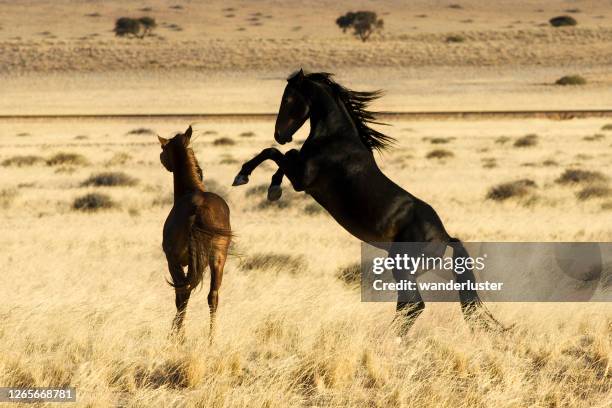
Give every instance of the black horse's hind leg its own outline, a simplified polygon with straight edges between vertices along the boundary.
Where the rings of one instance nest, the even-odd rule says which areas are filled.
[[[407,283],[410,282],[414,285],[414,290],[402,290],[398,291],[398,297],[394,322],[399,325],[399,335],[405,335],[425,308],[425,304],[416,285],[416,275],[407,270],[394,268],[392,272],[395,281]],[[389,258],[393,258],[397,255],[403,255],[402,244],[397,242],[391,245],[388,255]]]
[[[506,329],[493,316],[486,308],[479,297],[477,292],[473,289],[459,290],[459,295],[462,311],[465,319],[468,323],[477,325],[487,329]],[[458,258],[470,258],[469,254],[460,240],[455,238],[450,238],[449,245],[453,250],[454,265]],[[476,282],[475,276],[471,268],[465,268],[460,274],[455,267],[455,276],[458,283]]]

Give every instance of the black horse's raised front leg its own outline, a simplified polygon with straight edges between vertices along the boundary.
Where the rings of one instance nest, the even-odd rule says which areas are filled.
[[[268,199],[272,201],[278,200],[282,194],[281,186],[283,176],[287,176],[296,191],[304,191],[303,168],[299,155],[299,151],[293,149],[284,154],[275,148],[268,148],[261,151],[257,156],[245,163],[243,165],[239,173],[234,179],[233,186],[238,186],[248,183],[250,174],[262,163],[266,160],[273,160],[279,168],[272,177],[271,184],[268,190]]]

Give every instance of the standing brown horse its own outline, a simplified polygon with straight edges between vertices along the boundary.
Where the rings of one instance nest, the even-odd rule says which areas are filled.
[[[162,148],[160,159],[164,167],[173,174],[174,186],[174,204],[165,222],[163,232],[163,249],[167,259],[169,271],[173,281],[170,285],[175,288],[177,313],[173,321],[172,332],[182,338],[184,333],[183,322],[190,294],[202,281],[205,268],[209,264],[211,272],[211,282],[208,300],[210,311],[210,340],[213,340],[215,317],[218,304],[218,293],[220,288],[229,245],[231,240],[230,210],[223,198],[211,192],[207,192],[202,181],[202,172],[195,157],[193,150],[189,147],[192,131],[191,125],[184,134],[178,134],[171,139],[158,138]],[[182,269],[187,265],[187,273]]]

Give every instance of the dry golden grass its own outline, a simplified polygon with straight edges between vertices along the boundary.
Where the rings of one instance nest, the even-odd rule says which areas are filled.
[[[291,194],[285,180],[281,207],[258,208],[266,188],[250,188],[268,184],[274,166],[264,165],[253,174],[250,186],[229,188],[241,162],[271,144],[272,122],[208,122],[197,125],[194,147],[210,189],[223,192],[232,207],[232,224],[237,236],[221,290],[217,338],[209,347],[206,289],[193,295],[188,309],[186,343],[177,346],[167,338],[174,311],[174,294],[164,281],[168,275],[161,247],[161,226],[170,207],[171,175],[159,165],[159,147],[154,134],[138,136],[125,134],[143,125],[166,137],[187,124],[174,121],[79,121],[71,122],[1,122],[0,136],[29,132],[28,139],[0,138],[0,161],[20,155],[47,157],[62,151],[79,154],[89,163],[58,174],[49,166],[6,166],[1,171],[0,262],[4,283],[0,287],[0,385],[77,386],[79,406],[285,407],[289,406],[450,407],[604,407],[612,403],[612,311],[609,304],[491,304],[490,309],[504,322],[518,324],[511,334],[472,332],[465,326],[457,304],[430,304],[402,344],[397,344],[390,326],[395,304],[362,303],[354,284],[354,262],[359,260],[359,244],[324,213],[305,213],[312,199]],[[466,240],[530,241],[610,241],[608,198],[576,199],[576,189],[555,183],[566,168],[596,169],[611,178],[610,151],[580,138],[603,127],[603,120],[545,121],[543,120],[492,122],[396,122],[384,130],[399,140],[397,148],[376,158],[388,176],[434,206],[452,234]],[[538,183],[538,199],[527,208],[511,199],[500,203],[485,199],[490,186],[526,177]],[[81,186],[92,173],[121,171],[139,180],[137,185],[118,187]],[[106,193],[119,206],[95,212],[78,212],[70,208],[75,198],[90,193]],[[424,158],[432,146],[424,137],[452,138],[453,158],[444,165]],[[539,135],[538,144],[526,150],[497,142],[501,130],[513,140],[531,131]],[[236,145],[214,146],[215,133],[236,139]],[[559,166],[520,166],[525,162],[542,163],[553,158]],[[495,160],[497,166],[482,170],[482,159]],[[238,163],[219,163],[229,153]],[[255,132],[251,138],[238,138],[243,132]],[[78,134],[88,134],[88,139],[74,140]],[[295,136],[304,139],[307,128]]]

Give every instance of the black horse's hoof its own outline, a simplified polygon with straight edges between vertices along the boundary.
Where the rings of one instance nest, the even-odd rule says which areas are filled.
[[[238,174],[235,178],[233,182],[232,186],[238,186],[243,185],[248,183],[249,179],[248,175]]]
[[[282,195],[282,190],[281,186],[276,185],[272,185],[268,188],[267,199],[270,201],[276,201],[280,199]]]

